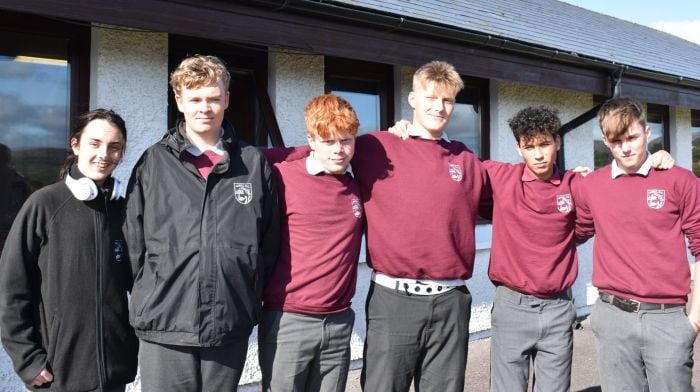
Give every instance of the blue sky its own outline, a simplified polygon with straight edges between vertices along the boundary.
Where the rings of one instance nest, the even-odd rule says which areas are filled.
[[[612,0],[562,0],[568,3],[584,8],[662,30],[700,44],[700,0],[638,0],[634,1]]]

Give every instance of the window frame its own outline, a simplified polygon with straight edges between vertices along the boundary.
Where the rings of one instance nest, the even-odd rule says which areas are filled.
[[[394,113],[394,86],[393,65],[330,56],[324,56],[324,92],[329,93],[338,90],[374,94],[378,95],[380,108],[379,128],[385,130],[395,122]]]

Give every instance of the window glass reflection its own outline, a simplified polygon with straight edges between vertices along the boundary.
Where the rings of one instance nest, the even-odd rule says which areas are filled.
[[[0,56],[0,76],[4,82],[0,84],[0,141],[12,151],[10,165],[29,180],[34,189],[55,182],[58,178],[58,170],[66,155],[69,101],[69,76],[67,62],[62,60],[17,56]]]
[[[464,143],[475,155],[480,156],[481,148],[481,120],[478,112],[473,104],[461,103],[456,103],[451,117],[445,131],[450,139]]]
[[[331,92],[347,100],[354,109],[356,111],[360,124],[358,131],[358,135],[378,130],[380,129],[380,99],[378,94],[365,93],[345,91],[333,91]]]

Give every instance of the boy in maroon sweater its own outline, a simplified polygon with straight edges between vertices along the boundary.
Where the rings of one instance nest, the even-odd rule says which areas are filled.
[[[412,134],[406,142],[386,132],[375,132],[358,137],[352,165],[364,204],[366,217],[367,263],[374,271],[366,303],[366,335],[361,383],[365,392],[408,391],[413,381],[420,391],[463,392],[466,366],[471,297],[464,281],[472,276],[475,251],[474,229],[479,205],[491,197],[486,171],[474,154],[462,143],[448,140],[443,131],[453,111],[457,93],[463,88],[463,82],[453,66],[444,62],[434,61],[419,68],[414,75],[412,91],[407,98],[414,110]],[[309,151],[302,148],[283,158],[291,161]]]
[[[463,392],[467,352],[471,297],[464,281],[472,276],[475,251],[474,230],[478,206],[490,193],[486,171],[473,153],[462,143],[448,140],[443,133],[454,108],[456,94],[463,88],[463,82],[453,66],[444,62],[434,61],[423,66],[414,73],[412,91],[407,98],[413,109],[413,133],[406,142],[386,132],[375,132],[358,138],[356,156],[352,163],[361,191],[367,218],[368,264],[374,271],[366,306],[367,331],[361,382],[365,391],[408,391],[413,380],[418,391]]]
[[[638,102],[623,97],[605,102],[598,114],[604,141],[614,157],[612,164],[597,170],[574,186],[578,219],[576,228],[578,237],[596,234],[594,246],[593,283],[599,290],[600,297],[592,309],[591,324],[598,343],[599,368],[603,390],[692,391],[693,344],[700,324],[700,298],[695,294],[686,314],[687,297],[690,290],[690,272],[685,247],[687,238],[690,251],[695,257],[693,293],[700,291],[700,265],[697,261],[700,255],[700,182],[690,171],[677,167],[664,171],[651,169],[647,150],[650,132],[644,111]]]
[[[516,141],[516,148],[524,162],[519,164],[485,161],[493,193],[493,237],[488,276],[497,288],[492,310],[491,379],[491,391],[527,391],[530,363],[534,363],[534,380],[538,390],[543,385],[550,391],[569,391],[570,385],[573,336],[572,326],[576,313],[570,290],[577,276],[578,268],[574,239],[575,205],[571,193],[571,184],[582,179],[571,171],[561,172],[555,165],[557,152],[560,147],[560,137],[557,133],[561,125],[556,109],[541,106],[524,108],[508,121]],[[389,130],[404,139],[410,123],[401,121]],[[668,167],[674,162],[666,152],[659,152],[656,166]]]
[[[359,124],[356,113],[346,100],[331,94],[314,97],[308,104],[305,112],[307,131],[311,154],[305,159],[275,164],[281,212],[281,246],[279,258],[263,292],[264,310],[259,329],[259,356],[262,373],[263,391],[315,391],[344,392],[350,359],[350,341],[355,315],[349,304],[354,294],[362,233],[363,213],[359,189],[348,167],[354,152],[355,140]],[[263,151],[271,161],[280,161],[283,157],[279,148]]]

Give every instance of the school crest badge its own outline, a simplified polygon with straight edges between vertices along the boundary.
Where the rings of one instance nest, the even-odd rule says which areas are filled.
[[[450,177],[453,181],[459,182],[462,180],[463,176],[462,170],[460,166],[455,164],[449,163],[448,165],[448,169]]]
[[[252,187],[252,183],[234,183],[234,189],[235,199],[241,204],[247,204],[251,202],[253,196]]]
[[[562,195],[557,195],[557,207],[560,212],[566,214],[572,211],[573,205],[571,194],[560,194]]]
[[[352,211],[354,216],[358,219],[362,217],[362,205],[360,199],[356,197],[352,197]]]
[[[659,209],[663,207],[665,203],[665,190],[659,189],[647,189],[647,203],[648,207],[655,209]]]

